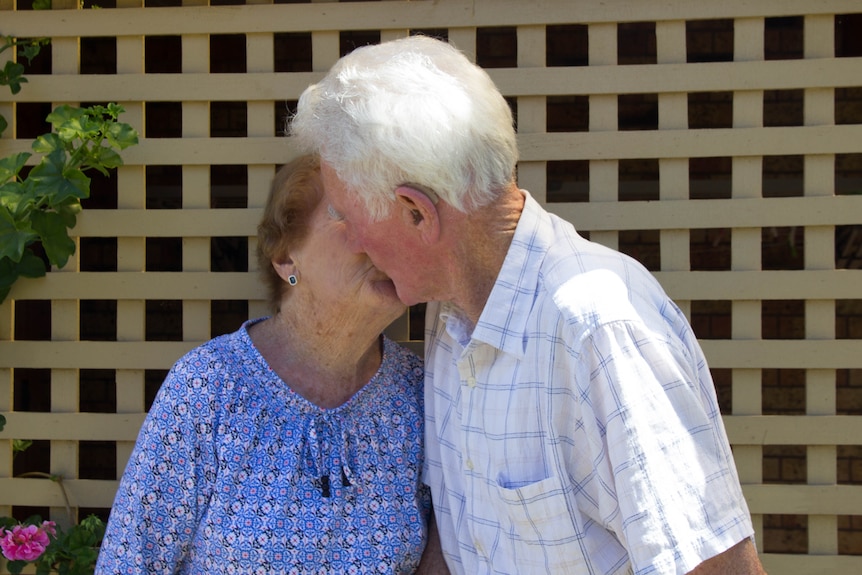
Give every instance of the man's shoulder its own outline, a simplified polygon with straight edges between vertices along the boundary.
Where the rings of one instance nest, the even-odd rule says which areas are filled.
[[[640,315],[637,308],[650,302],[655,305],[666,297],[655,278],[637,261],[622,253],[597,243],[589,241],[576,234],[572,236],[564,234],[550,248],[545,256],[540,274],[540,286],[567,321],[590,325],[600,325],[615,321],[637,319]]]

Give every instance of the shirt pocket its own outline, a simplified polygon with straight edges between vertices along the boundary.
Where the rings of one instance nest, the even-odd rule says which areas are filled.
[[[497,484],[493,505],[500,522],[502,536],[509,540],[508,545],[512,553],[511,561],[527,572],[580,572],[586,569],[581,543],[584,535],[579,528],[578,512],[570,498],[571,487],[567,490],[557,476],[553,476],[531,483],[512,488]]]

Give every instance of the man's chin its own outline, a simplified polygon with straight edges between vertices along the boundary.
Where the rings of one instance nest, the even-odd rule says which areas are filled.
[[[402,303],[409,307],[423,302],[414,296],[405,292],[404,290],[398,290],[397,286],[394,286],[396,290],[397,296]]]
[[[400,300],[400,298],[395,285],[390,279],[382,279],[374,282],[374,287],[377,292],[389,299],[396,299]]]

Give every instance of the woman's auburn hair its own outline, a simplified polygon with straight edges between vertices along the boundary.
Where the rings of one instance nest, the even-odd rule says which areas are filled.
[[[275,311],[279,310],[281,301],[287,287],[285,282],[274,269],[273,263],[282,262],[289,258],[290,252],[301,244],[307,235],[312,214],[321,201],[323,193],[319,159],[316,155],[307,154],[297,157],[280,168],[272,180],[269,194],[257,232],[258,239],[257,250],[258,265],[264,282],[267,288],[269,306]]]

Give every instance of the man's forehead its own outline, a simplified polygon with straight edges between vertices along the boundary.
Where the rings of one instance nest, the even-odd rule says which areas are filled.
[[[342,181],[332,167],[321,162],[321,174],[324,187],[324,196],[329,204],[334,208],[339,211],[342,219],[351,221],[364,220],[367,215],[358,193],[353,193],[349,190],[349,186]]]

